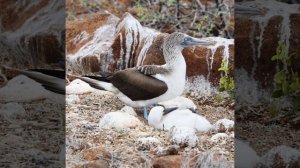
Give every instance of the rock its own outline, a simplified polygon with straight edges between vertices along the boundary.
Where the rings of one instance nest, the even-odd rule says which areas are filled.
[[[227,134],[223,133],[218,133],[214,135],[210,138],[211,143],[212,142],[215,143],[219,143],[223,144],[227,142],[226,141],[229,137]]]
[[[140,120],[134,116],[131,115],[127,113],[117,111],[115,112],[110,112],[104,115],[101,119],[99,125],[100,128],[109,129],[114,128],[118,129],[127,128],[133,128],[139,126],[143,125],[142,124]]]
[[[197,135],[196,137],[195,130],[193,128],[187,127],[173,127],[169,132],[170,135],[169,138],[172,144],[175,144],[181,146],[179,147],[184,147],[188,146],[191,147],[195,147],[199,141]]]
[[[157,147],[155,150],[155,155],[160,156],[173,155],[177,155],[179,151],[179,148],[181,148],[177,145],[171,145],[164,148],[165,147]]]
[[[45,90],[40,84],[29,78],[23,75],[20,75],[8,81],[8,82],[5,87],[0,88],[0,102],[8,102],[12,101],[17,102],[29,102],[34,100],[38,100],[47,98],[48,91]]]
[[[284,168],[285,167],[299,167],[300,163],[300,151],[297,149],[289,147],[289,146],[282,145],[273,148],[269,150],[266,154],[262,156],[260,161],[263,166],[268,167]]]
[[[79,102],[80,100],[78,96],[79,95],[74,95],[70,94],[72,95],[66,95],[66,104],[73,104]]]
[[[94,89],[87,83],[79,79],[74,79],[76,80],[73,80],[70,84],[66,86],[66,93],[69,94],[83,94],[92,92]]]
[[[155,147],[161,143],[157,138],[153,137],[143,137],[145,138],[141,138],[137,139],[138,149],[139,150],[150,150],[151,147]]]
[[[188,127],[194,129],[198,131],[205,132],[209,131],[212,127],[212,126],[208,120],[207,120],[203,117],[199,115],[194,113],[188,109],[182,110],[175,110],[163,116],[163,112],[164,108],[160,106],[153,107],[150,111],[148,118],[148,124],[153,127],[158,129],[165,130],[170,130],[173,126],[180,127]]]
[[[166,108],[170,108],[177,107],[179,109],[191,109],[196,110],[197,108],[197,107],[193,102],[193,101],[187,98],[180,96],[179,96],[175,98],[167,101],[157,103],[160,105],[162,105]]]
[[[241,5],[255,7],[263,10],[264,14],[258,17],[245,17],[236,15],[235,26],[235,32],[236,54],[239,57],[235,57],[235,65],[236,69],[245,69],[249,76],[253,75],[253,80],[258,81],[258,88],[272,88],[274,80],[273,79],[276,69],[277,64],[276,61],[271,61],[271,57],[276,54],[276,50],[278,46],[278,41],[283,41],[286,45],[290,55],[294,52],[299,55],[298,47],[300,44],[300,36],[299,29],[295,26],[300,24],[300,17],[298,5],[284,3],[277,1],[265,1],[255,0],[253,1],[244,2],[238,3]],[[295,59],[292,64],[295,73],[300,71],[299,64],[299,60]]]
[[[120,112],[124,112],[133,116],[137,116],[136,112],[135,111],[132,107],[128,106],[124,106],[120,111]]]
[[[234,123],[234,121],[227,119],[221,119],[219,120],[213,125],[215,130],[217,130],[219,132],[233,131]]]
[[[108,67],[112,64],[113,60],[111,53],[112,52],[110,46],[112,45],[115,34],[116,26],[119,20],[120,19],[111,14],[95,14],[90,17],[87,17],[83,20],[78,20],[72,21],[67,24],[67,33],[66,37],[68,42],[67,43],[67,60],[68,71],[70,71],[74,74],[82,74],[97,73],[101,70],[103,72],[107,72]]]
[[[0,106],[0,114],[4,119],[9,120],[16,119],[17,115],[18,116],[20,117],[25,115],[25,110],[21,104],[10,102],[12,103],[7,103]]]
[[[235,139],[234,143],[235,147],[235,166],[238,168],[251,168],[256,167],[259,162],[259,157],[254,150],[254,149],[244,142],[238,139]]]
[[[98,160],[100,158],[105,159],[109,159],[111,156],[111,154],[102,147],[91,147],[93,148],[86,149],[82,151],[83,160],[84,159],[88,161]]]
[[[196,160],[196,165],[195,167],[203,168],[214,167],[230,168],[235,166],[237,166],[232,163],[228,162],[224,156],[223,151],[224,150],[216,147],[213,148],[208,150],[200,154],[199,155],[197,162]]]
[[[82,18],[84,19],[69,21],[67,21],[66,28],[66,51],[68,54],[72,54],[76,53],[79,49],[83,48],[93,37],[96,30],[106,25],[111,24],[116,25],[119,19],[111,14],[107,13],[96,13],[85,17]],[[113,28],[112,31],[114,30]]]
[[[177,155],[172,155],[168,156],[164,156],[156,158],[153,159],[153,168],[179,168],[181,167],[182,157],[183,156]]]
[[[2,34],[1,42],[8,46],[1,50],[7,50],[9,54],[1,58],[0,63],[8,65],[18,65],[18,67],[22,67],[33,68],[27,65],[32,65],[36,68],[46,64],[55,63],[64,58],[65,54],[64,49],[64,34],[65,20],[64,22],[65,14],[64,7],[65,3],[61,1],[57,1],[41,0],[43,1],[36,2],[32,1],[24,3],[15,2],[2,2],[3,7],[0,13],[2,17],[0,22],[1,28],[1,36]]]
[[[75,168],[109,168],[109,164],[108,161],[101,159],[98,160],[90,161],[86,163],[80,165],[76,165]]]

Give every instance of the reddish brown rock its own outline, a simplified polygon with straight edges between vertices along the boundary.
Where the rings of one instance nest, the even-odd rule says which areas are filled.
[[[97,57],[95,56],[86,56],[88,57],[83,57],[81,61],[82,61],[82,65],[84,69],[85,72],[99,72],[100,70],[100,63]]]
[[[109,164],[108,161],[104,160],[99,159],[101,160],[90,161],[87,163],[79,165],[76,165],[75,168],[109,168]]]
[[[83,19],[71,21],[66,22],[66,47],[67,51],[65,51],[69,54],[72,54],[76,52],[83,46],[92,39],[97,28],[101,27],[102,26],[107,23],[107,20],[113,15],[109,14],[98,13],[91,15],[86,15]],[[77,38],[81,33],[86,32],[87,36],[84,40],[75,41],[77,35]]]
[[[36,14],[39,10],[48,5],[49,1],[50,0],[42,0],[37,3],[34,5],[30,4],[33,2],[29,1],[24,1],[24,4],[21,5],[16,3],[16,1],[5,1],[1,0],[1,9],[0,13],[1,17],[0,24],[3,32],[6,31],[14,31],[22,26],[27,20],[29,18]]]
[[[82,151],[83,157],[86,160],[90,161],[97,160],[101,157],[106,158],[106,159],[111,157],[111,154],[108,152],[102,147],[95,147],[87,149],[86,149]]]
[[[182,163],[181,164],[182,160],[182,156],[178,155],[170,155],[168,156],[164,156],[156,158],[154,158],[153,163],[153,168],[180,168]]]
[[[1,17],[0,22],[1,28],[0,32],[2,36],[1,41],[5,46],[2,50],[6,50],[9,56],[7,59],[8,61],[4,60],[3,64],[9,64],[10,66],[14,66],[30,68],[35,68],[37,67],[42,68],[47,65],[55,63],[56,64],[65,57],[64,36],[64,30],[65,24],[64,19],[56,19],[64,17],[64,2],[60,1],[40,0],[42,1],[26,1],[22,2],[16,1],[1,1],[2,7],[0,13]],[[3,57],[7,57],[5,54]]]

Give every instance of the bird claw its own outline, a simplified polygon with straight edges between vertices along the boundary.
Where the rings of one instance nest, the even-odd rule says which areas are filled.
[[[140,66],[136,68],[142,73],[146,75],[152,75],[153,73],[153,68],[152,67],[148,65],[143,65],[145,66]]]

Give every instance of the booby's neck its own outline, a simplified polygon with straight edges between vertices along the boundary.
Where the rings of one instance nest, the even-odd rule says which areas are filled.
[[[173,69],[179,66],[184,67],[186,67],[186,63],[184,58],[182,54],[183,47],[177,45],[173,45],[172,43],[167,42],[164,44],[163,53],[166,64],[169,68]]]

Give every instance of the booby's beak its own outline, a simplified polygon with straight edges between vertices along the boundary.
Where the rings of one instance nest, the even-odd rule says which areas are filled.
[[[236,4],[235,5],[235,12],[236,14],[245,15],[262,15],[263,13],[261,10],[253,7],[244,6]]]
[[[185,41],[180,44],[184,47],[187,47],[195,45],[203,45],[201,46],[215,45],[216,43],[216,42],[208,40],[209,39],[199,39],[191,37],[185,37],[184,40]]]

